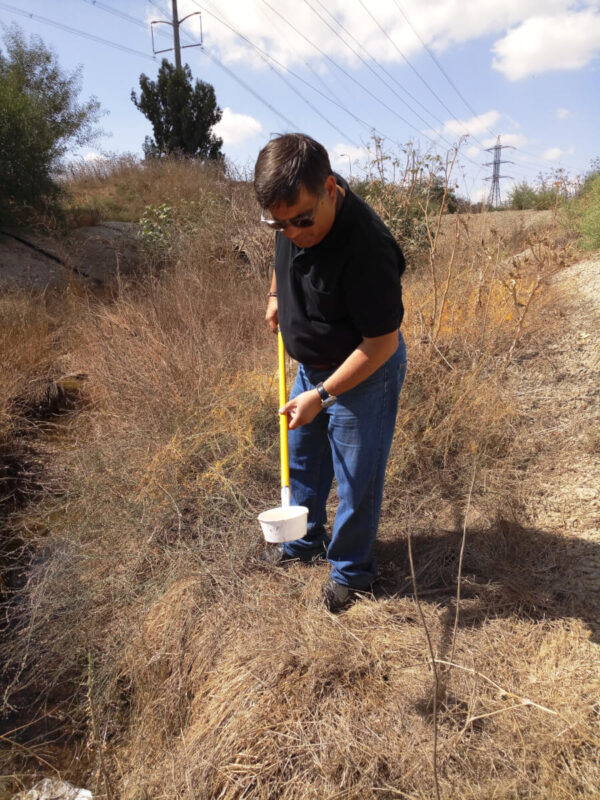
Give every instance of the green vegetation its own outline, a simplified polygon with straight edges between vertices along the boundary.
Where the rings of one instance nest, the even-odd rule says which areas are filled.
[[[442,214],[465,210],[465,203],[456,194],[456,189],[451,180],[452,172],[457,151],[453,152],[445,164],[439,156],[423,156],[409,143],[405,148],[401,158],[391,156],[384,151],[382,138],[372,135],[373,157],[370,161],[368,178],[352,182],[352,190],[365,199],[379,214],[406,252],[415,253],[427,248],[431,243],[435,226],[434,221]]]
[[[96,136],[93,126],[99,115],[99,103],[93,98],[81,104],[78,100],[81,71],[65,72],[60,68],[56,55],[37,37],[32,37],[28,43],[17,26],[9,29],[4,36],[4,51],[0,51],[0,151],[2,155],[2,169],[0,173],[0,216],[16,218],[27,216],[32,210],[45,208],[54,201],[59,193],[56,177],[60,171],[63,157],[69,147],[84,145]]]
[[[594,171],[587,178],[578,196],[573,203],[576,219],[577,230],[581,239],[581,244],[584,250],[592,250],[600,248],[600,171]]]
[[[525,181],[514,186],[509,196],[509,207],[515,210],[546,210],[554,208],[560,198],[560,194],[556,188],[549,187],[544,183],[536,187],[531,185]]]
[[[192,75],[188,64],[179,70],[164,58],[155,82],[142,73],[139,80],[141,90],[139,99],[134,91],[131,92],[132,103],[151,121],[155,138],[146,137],[143,148],[147,158],[174,154],[198,157],[204,159],[216,160],[222,158],[221,147],[223,141],[212,133],[212,127],[221,120],[222,113],[217,105],[214,89],[210,84],[197,80],[192,86]]]

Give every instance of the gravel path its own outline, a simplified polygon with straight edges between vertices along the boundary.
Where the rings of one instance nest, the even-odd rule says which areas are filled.
[[[565,312],[562,338],[542,344],[538,355],[523,366],[521,396],[534,425],[542,425],[545,432],[543,445],[528,469],[529,479],[524,481],[520,502],[528,517],[528,523],[536,528],[555,534],[574,570],[567,570],[568,578],[566,589],[574,596],[584,598],[600,619],[600,252],[558,274],[556,282]]]
[[[537,523],[564,526],[568,532],[589,537],[600,542],[600,263],[600,253],[591,258],[578,263],[561,273],[557,282],[567,310],[563,340],[549,344],[545,359],[541,360],[531,378],[543,387],[535,397],[540,414],[548,413],[555,420],[547,432],[549,448],[554,458],[547,459],[547,453],[543,453],[540,463],[536,465],[538,477],[542,479],[543,493],[532,504]]]

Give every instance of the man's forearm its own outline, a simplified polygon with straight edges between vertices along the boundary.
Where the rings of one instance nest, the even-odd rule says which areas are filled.
[[[386,360],[392,356],[398,346],[398,332],[394,331],[381,337],[365,338],[340,366],[324,383],[325,389],[332,395],[337,396],[355,387],[376,371]],[[303,392],[285,404],[279,411],[287,414],[290,431],[311,422],[321,410],[321,398],[315,388]]]
[[[397,330],[383,336],[371,338],[364,338],[360,345],[352,352],[333,374],[324,381],[324,386],[327,392],[336,397],[353,388],[369,377],[373,373],[395,353],[399,342]]]

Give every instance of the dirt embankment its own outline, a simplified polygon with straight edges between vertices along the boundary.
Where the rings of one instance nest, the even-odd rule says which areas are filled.
[[[108,282],[121,274],[128,274],[135,268],[139,261],[136,223],[106,222],[94,226],[79,228],[63,239],[27,230],[0,230],[0,288],[41,289],[48,287],[63,287],[74,275],[98,286]]]
[[[597,623],[600,631],[600,401],[600,253],[569,267],[556,278],[564,315],[563,335],[557,340],[540,342],[527,361],[519,367],[518,376],[521,401],[531,415],[543,420],[546,437],[546,446],[530,466],[529,472],[535,479],[535,491],[526,490],[520,502],[533,525],[564,535],[566,550],[577,550],[586,541],[589,558],[578,561],[578,572],[571,577],[579,594],[583,589],[596,599]]]

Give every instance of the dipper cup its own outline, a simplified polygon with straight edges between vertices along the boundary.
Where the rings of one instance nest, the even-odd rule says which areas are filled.
[[[281,491],[281,506],[262,512],[258,517],[265,540],[272,543],[279,543],[296,540],[306,536],[308,511],[307,507],[291,505],[291,498],[289,474],[288,429],[287,414],[279,415],[280,435]],[[285,351],[281,333],[278,328],[278,362],[279,384],[279,407],[283,406],[287,401],[285,365]]]

